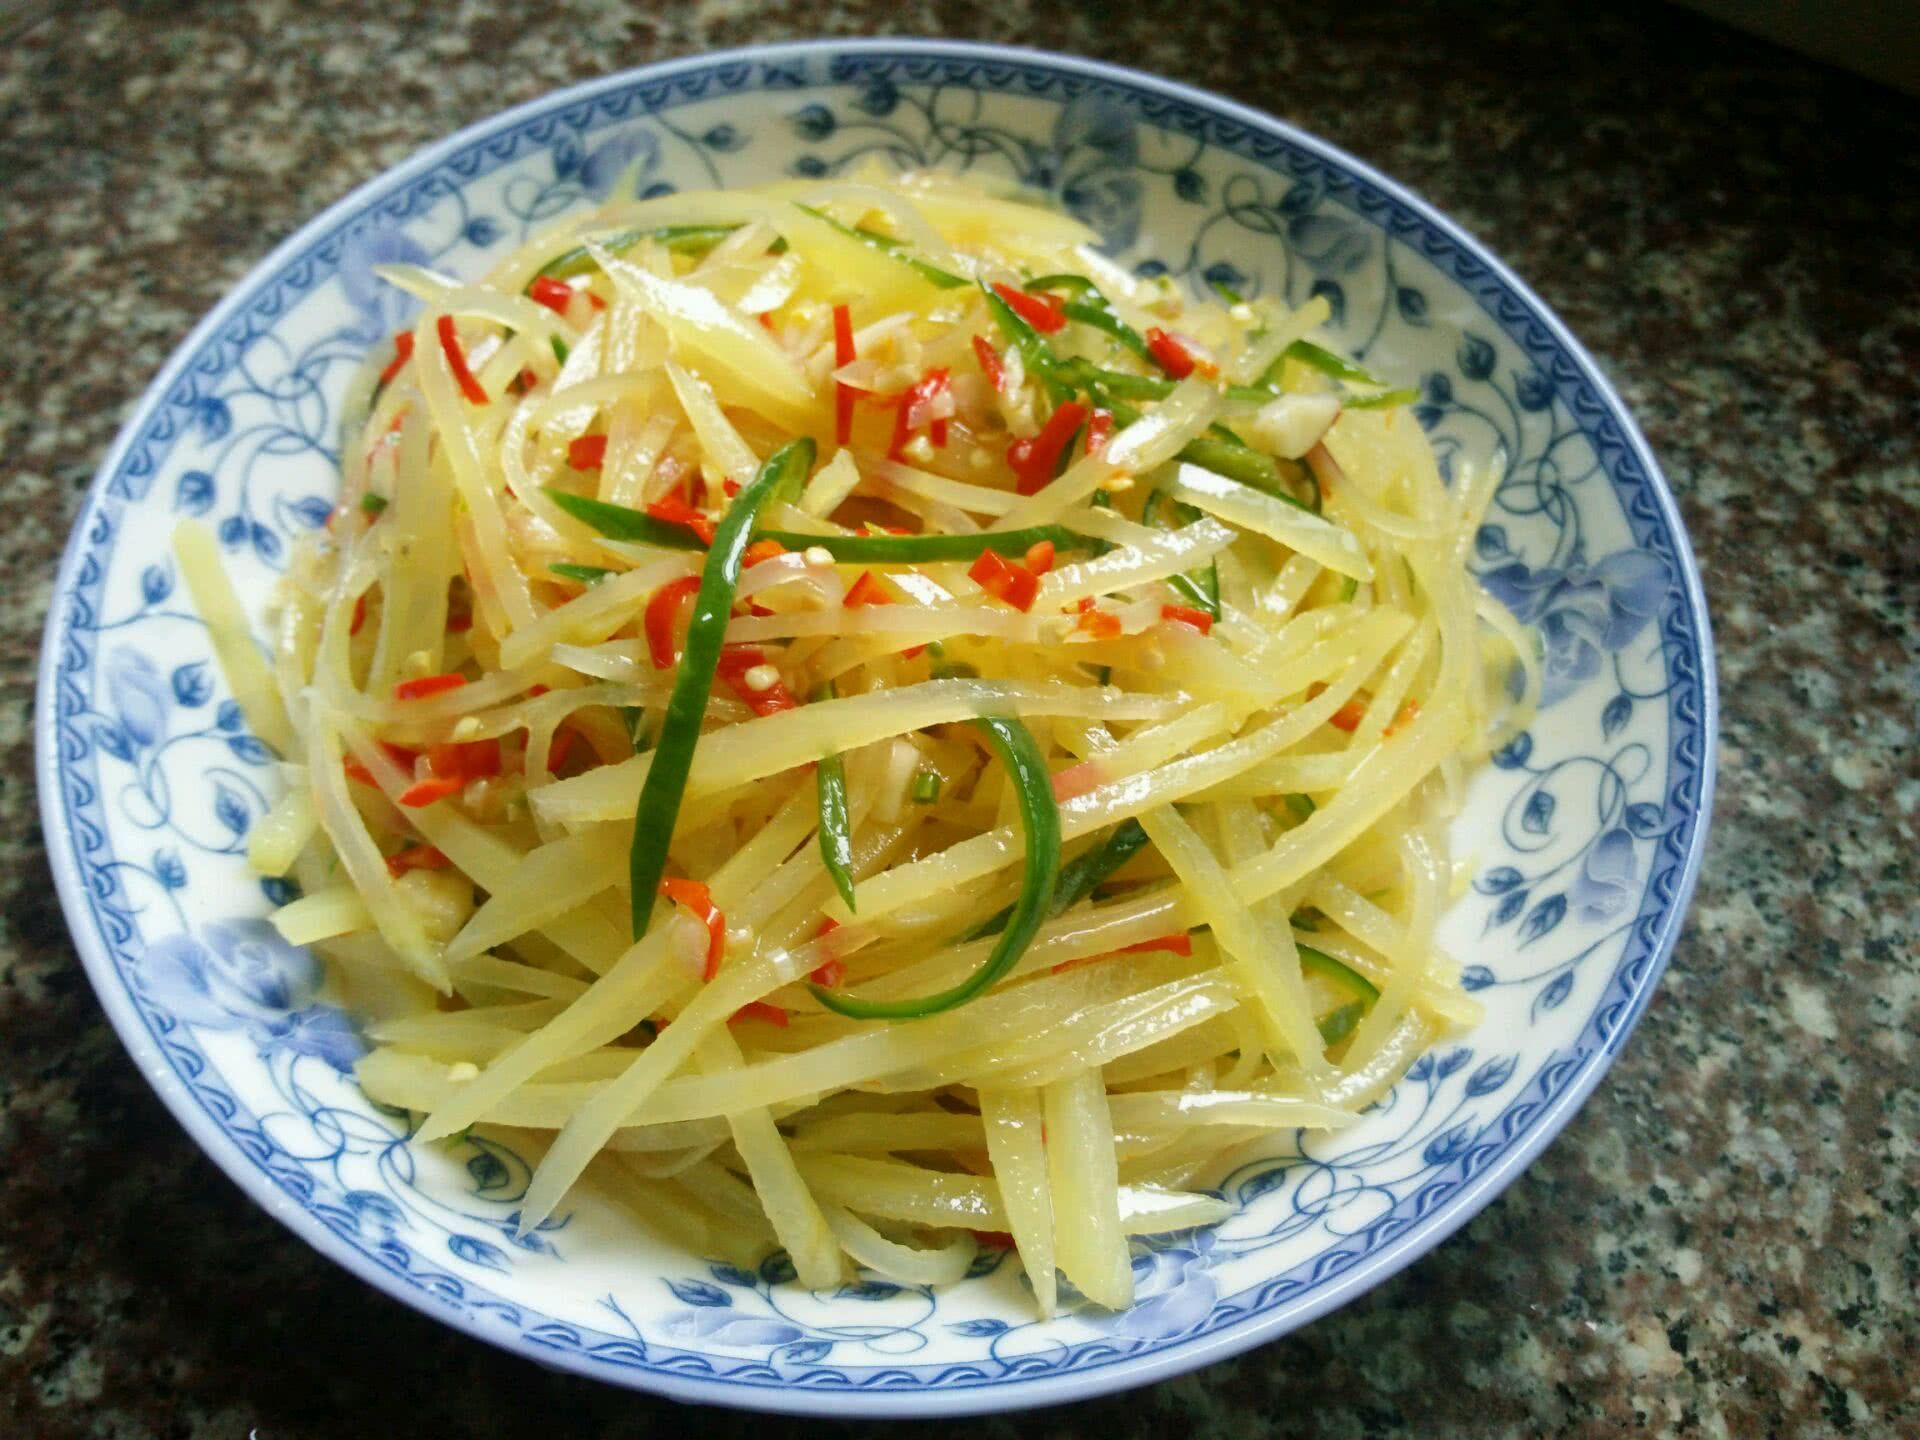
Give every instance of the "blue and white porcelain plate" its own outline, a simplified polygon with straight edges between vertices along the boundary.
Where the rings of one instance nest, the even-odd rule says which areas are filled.
[[[126,1046],[189,1132],[244,1189],[310,1243],[374,1285],[472,1334],[545,1363],[690,1400],[838,1416],[967,1413],[1078,1399],[1179,1372],[1286,1332],[1363,1291],[1439,1242],[1517,1176],[1589,1093],[1646,1003],[1677,934],[1704,841],[1713,778],[1714,678],[1701,585],[1670,494],[1622,402],[1564,326],[1501,264],[1429,205],[1330,146],[1245,108],[1165,81],[1068,58],[982,46],[882,41],[768,47],[661,65],[580,86],[482,123],[381,176],[314,221],[258,267],[173,356],[102,465],[64,560],[43,653],[37,743],[47,844],[80,955]],[[407,319],[410,302],[371,278],[375,263],[406,258],[468,273],[565,211],[633,183],[641,194],[834,174],[871,156],[903,166],[940,166],[1037,188],[1089,223],[1120,261],[1203,293],[1209,283],[1332,305],[1331,336],[1377,371],[1422,391],[1416,414],[1447,466],[1504,452],[1508,467],[1472,561],[1487,588],[1544,637],[1547,682],[1539,717],[1474,784],[1457,840],[1479,869],[1442,933],[1488,1013],[1479,1029],[1423,1058],[1360,1125],[1239,1170],[1224,1186],[1238,1211],[1216,1228],[1136,1243],[1136,1307],[1035,1321],[1013,1265],[987,1255],[964,1282],[937,1292],[871,1280],[809,1293],[779,1256],[752,1272],[666,1249],[590,1194],[527,1238],[514,1234],[526,1161],[487,1141],[413,1145],[407,1117],[367,1102],[350,1073],[364,1042],[311,956],[283,944],[261,916],[284,895],[246,869],[244,837],[279,787],[273,754],[245,730],[170,559],[168,532],[183,515],[207,521],[258,621],[293,536],[324,523],[336,489],[336,416],[349,370]]]

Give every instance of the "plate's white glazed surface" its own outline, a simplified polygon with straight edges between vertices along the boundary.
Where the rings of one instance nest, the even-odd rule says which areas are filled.
[[[326,1253],[409,1303],[543,1361],[697,1400],[830,1413],[951,1413],[1060,1401],[1146,1381],[1279,1334],[1363,1290],[1451,1232],[1520,1171],[1587,1093],[1648,998],[1677,930],[1702,845],[1711,785],[1713,672],[1698,579],[1669,496],[1637,431],[1586,356],[1531,294],[1441,217],[1347,157],[1259,115],[1161,81],[1055,57],[967,46],[878,42],[760,49],[615,76],[484,123],[374,182],[313,223],[256,270],[176,354],[103,465],[64,564],[43,658],[38,761],[49,848],[82,959],[129,1049],[197,1141],[265,1206]],[[1375,369],[1423,391],[1415,413],[1449,463],[1506,453],[1509,474],[1475,546],[1486,587],[1542,632],[1549,681],[1539,720],[1476,782],[1456,837],[1481,868],[1442,932],[1489,1016],[1474,1033],[1427,1056],[1358,1127],[1227,1179],[1240,1213],[1214,1230],[1136,1243],[1136,1308],[1034,1322],[1015,1265],[983,1256],[974,1278],[936,1294],[870,1280],[818,1295],[799,1289],[778,1255],[751,1273],[660,1249],[614,1207],[586,1194],[529,1238],[513,1237],[525,1162],[499,1145],[410,1146],[406,1117],[372,1107],[350,1080],[363,1043],[309,957],[281,943],[259,917],[285,894],[245,869],[244,832],[276,790],[271,754],[243,729],[170,562],[168,532],[181,515],[205,518],[258,616],[292,535],[325,522],[334,489],[335,411],[350,368],[405,320],[409,306],[370,277],[372,264],[407,257],[464,273],[637,167],[640,192],[828,174],[866,156],[968,169],[1048,190],[1131,265],[1164,268],[1185,285],[1330,299],[1335,338]]]

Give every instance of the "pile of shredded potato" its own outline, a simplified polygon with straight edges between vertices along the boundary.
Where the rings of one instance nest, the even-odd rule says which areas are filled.
[[[1056,1309],[1060,1276],[1099,1306],[1131,1302],[1128,1237],[1215,1223],[1230,1207],[1204,1187],[1261,1147],[1348,1122],[1439,1037],[1477,1018],[1434,927],[1462,878],[1444,839],[1470,769],[1526,715],[1534,689],[1532,647],[1464,566],[1494,474],[1443,479],[1407,399],[1311,340],[1325,304],[1195,303],[1106,261],[1077,221],[939,174],[912,174],[616,203],[541,236],[471,285],[411,266],[382,273],[425,304],[417,325],[371,358],[354,392],[339,510],[296,554],[276,601],[273,661],[259,656],[206,531],[183,525],[176,549],[254,731],[285,754],[289,790],[249,836],[252,865],[300,888],[274,923],[329,957],[375,1045],[357,1071],[369,1097],[421,1114],[421,1141],[482,1127],[539,1158],[520,1223],[539,1225],[583,1178],[628,1202],[640,1223],[685,1250],[746,1265],[783,1246],[804,1284],[827,1288],[860,1268],[915,1285],[959,1279],[981,1245],[1016,1245],[1042,1314]]]

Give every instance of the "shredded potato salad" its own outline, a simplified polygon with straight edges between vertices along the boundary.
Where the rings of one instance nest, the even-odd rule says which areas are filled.
[[[1401,393],[1314,341],[1326,307],[1192,298],[1114,266],[1071,218],[940,174],[872,175],[614,204],[540,236],[474,284],[404,265],[380,273],[423,304],[418,323],[369,360],[350,396],[340,508],[293,556],[263,656],[204,528],[182,525],[175,549],[251,727],[285,756],[286,794],[249,834],[250,863],[299,887],[275,925],[326,956],[375,1045],[357,1069],[369,1097],[417,1113],[423,1142],[481,1127],[538,1160],[520,1223],[538,1226],[584,1181],[619,1199],[665,1243],[746,1265],[784,1247],[802,1283],[829,1288],[860,1269],[914,1285],[960,1279],[982,1246],[1016,1247],[1041,1314],[1072,1289],[1102,1307],[1131,1302],[1128,1237],[1216,1223],[1230,1207],[1206,1187],[1247,1157],[1350,1122],[1430,1044],[1478,1017],[1434,926],[1465,878],[1444,833],[1472,768],[1526,718],[1536,686],[1532,640],[1478,590],[1464,560],[1496,474],[1443,476]]]

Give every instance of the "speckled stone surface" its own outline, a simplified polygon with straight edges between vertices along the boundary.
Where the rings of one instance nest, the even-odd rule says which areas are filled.
[[[406,5],[402,3],[70,6],[0,48],[0,499],[0,1402],[0,1432],[12,1437],[625,1436],[694,1419],[664,1403],[545,1372],[448,1332],[340,1274],[252,1207],[166,1116],[108,1030],[70,948],[40,843],[29,759],[34,662],[57,554],[91,473],[136,395],[201,313],[276,241],[352,186],[453,128],[558,85],[671,55],[812,31],[968,34],[1118,59],[1226,92],[1310,127],[1421,190],[1491,243],[1581,334],[1620,384],[1668,469],[1703,561],[1720,647],[1724,704],[1719,815],[1694,911],[1657,1000],[1598,1094],[1532,1171],[1445,1246],[1355,1304],[1287,1340],[1132,1396],[963,1427],[1017,1437],[1215,1437],[1910,1436],[1920,1431],[1914,1066],[1920,1059],[1915,724],[1920,665],[1920,105],[1662,6],[1339,6],[1006,0],[984,12],[946,0]],[[695,1422],[717,1437],[767,1433],[767,1420],[710,1412]]]

